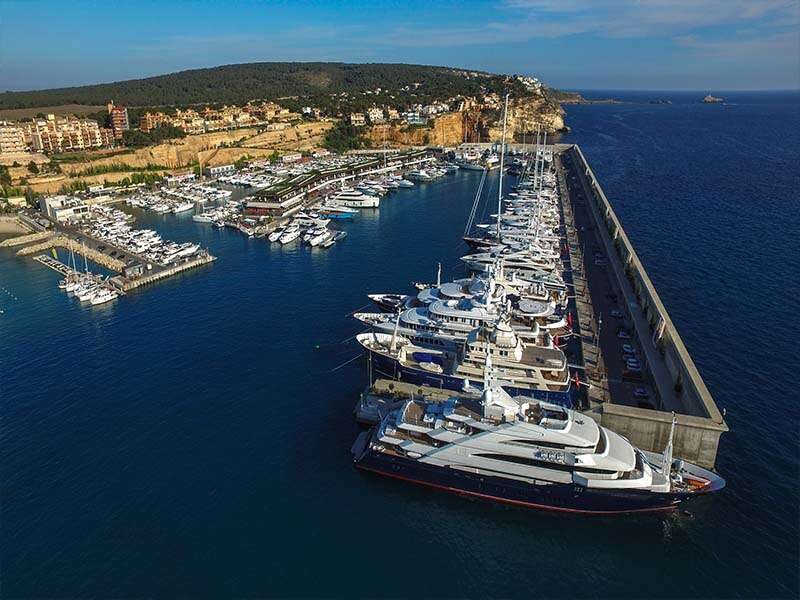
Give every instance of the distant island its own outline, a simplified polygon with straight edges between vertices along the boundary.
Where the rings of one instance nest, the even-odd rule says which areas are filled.
[[[707,104],[716,103],[720,103],[724,102],[724,98],[720,97],[716,97],[710,94],[709,94],[703,98],[703,103],[709,103]]]
[[[590,98],[586,98],[581,94],[577,92],[566,92],[558,90],[551,90],[551,94],[553,98],[562,104],[619,104],[623,102],[613,98],[598,98],[594,99]]]

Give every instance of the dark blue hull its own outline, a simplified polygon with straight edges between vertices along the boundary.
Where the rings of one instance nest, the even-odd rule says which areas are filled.
[[[431,465],[411,459],[374,451],[368,448],[363,454],[355,459],[356,466],[364,470],[460,495],[479,498],[490,501],[530,508],[579,513],[608,514],[659,511],[674,509],[683,498],[680,494],[650,492],[634,490],[626,491],[593,490],[574,484],[544,482],[530,483]]]
[[[410,367],[404,366],[391,358],[372,351],[373,367],[378,374],[388,378],[420,385],[457,391],[463,391],[465,387],[465,378],[444,373],[436,373]],[[525,396],[558,404],[567,408],[573,408],[572,391],[562,392],[543,390],[534,390],[504,385],[503,388],[512,396]],[[482,382],[469,380],[469,386],[478,389],[482,389]]]

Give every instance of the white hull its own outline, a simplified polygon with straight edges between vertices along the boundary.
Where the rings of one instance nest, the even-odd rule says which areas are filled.
[[[176,214],[193,210],[195,205],[192,203],[183,203],[185,204],[180,204],[172,208],[172,213]]]
[[[378,208],[380,203],[380,198],[376,197],[367,197],[367,198],[355,200],[341,199],[335,199],[330,201],[330,205],[335,207],[356,208]]]
[[[301,230],[297,230],[288,233],[284,233],[279,239],[280,243],[285,245],[290,243],[298,239],[301,234]]]

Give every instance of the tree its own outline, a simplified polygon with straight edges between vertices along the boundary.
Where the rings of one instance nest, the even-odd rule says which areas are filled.
[[[269,160],[271,164],[275,164],[276,163],[280,160],[280,156],[277,150],[274,150],[270,156],[269,155]]]
[[[138,130],[127,130],[123,132],[123,142],[129,146],[145,146],[157,144],[169,139],[182,138],[187,135],[182,129],[169,125],[161,125],[146,133]]]
[[[349,150],[363,148],[367,143],[360,129],[345,121],[340,121],[336,126],[328,131],[325,136],[324,145],[328,150],[338,153],[343,153]]]
[[[30,161],[27,167],[29,172],[34,174],[38,174],[39,173],[39,169],[37,165],[34,161]]]
[[[3,165],[0,165],[0,186],[6,187],[11,186],[12,180],[7,166]]]

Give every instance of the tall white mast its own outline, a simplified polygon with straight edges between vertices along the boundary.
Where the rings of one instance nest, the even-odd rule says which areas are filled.
[[[676,423],[676,417],[674,411],[672,414],[672,420],[667,444],[664,453],[663,457],[662,474],[667,478],[667,484],[671,486],[671,472],[673,453],[673,440]]]
[[[501,147],[500,168],[498,194],[497,221],[497,238],[500,239],[501,235],[501,221],[502,203],[503,175],[505,148],[508,104],[509,94],[506,94],[504,103],[503,124],[503,129]]]

